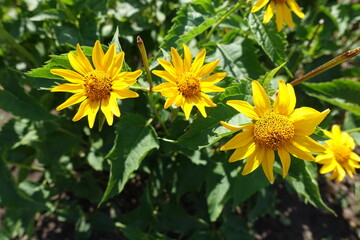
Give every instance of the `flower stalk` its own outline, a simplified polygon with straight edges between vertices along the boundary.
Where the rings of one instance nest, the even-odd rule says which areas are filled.
[[[360,47],[346,52],[336,57],[317,68],[308,73],[303,76],[296,79],[289,83],[294,86],[299,84],[312,78],[336,66],[356,56],[360,53]]]
[[[146,49],[143,41],[140,36],[137,36],[137,45],[139,49],[143,64],[144,67],[146,72],[146,76],[148,80],[149,86],[148,95],[149,103],[153,111],[154,115],[158,120],[164,130],[166,135],[169,135],[169,132],[166,126],[159,115],[156,107],[154,102],[153,95],[153,82],[151,74],[149,67],[148,59]]]

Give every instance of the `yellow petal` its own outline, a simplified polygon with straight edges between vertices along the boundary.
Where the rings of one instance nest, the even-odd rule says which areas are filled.
[[[255,12],[259,10],[267,4],[270,0],[258,0],[254,6],[252,7],[251,12],[251,13]]]
[[[185,99],[185,101],[183,105],[182,106],[183,112],[184,110],[186,120],[188,120],[190,116],[193,106],[193,103],[191,102],[187,99]]]
[[[201,91],[206,93],[209,92],[224,92],[225,90],[226,89],[216,86],[208,86],[206,87],[201,87]]]
[[[279,3],[276,3],[276,20],[277,30],[279,33],[282,29],[283,17],[283,13],[281,5],[283,4]]]
[[[81,63],[83,66],[86,72],[90,72],[94,70],[90,62],[86,56],[84,54],[79,44],[77,44],[76,49],[78,56],[79,60],[80,58]]]
[[[274,12],[275,4],[273,1],[271,1],[266,10],[266,12],[263,19],[263,23],[268,23],[273,16]]]
[[[103,113],[106,119],[109,126],[111,126],[113,123],[113,114],[110,107],[109,102],[110,97],[102,99],[101,104],[101,110]]]
[[[264,89],[260,84],[258,81],[252,81],[252,85],[253,99],[255,107],[255,113],[256,111],[259,116],[262,116],[270,112],[271,107],[270,104],[270,100],[267,94]]]
[[[253,124],[242,125],[240,126],[231,124],[221,121],[220,122],[221,126],[222,125],[226,128],[232,131],[240,130],[241,129],[246,129],[244,128],[251,130],[253,130]]]
[[[113,114],[118,117],[121,115],[119,107],[117,103],[116,97],[113,92],[110,93],[109,106]]]
[[[294,24],[290,10],[288,8],[285,3],[283,4],[281,4],[283,13],[284,19],[286,23],[286,24],[292,28],[296,25]]]
[[[253,132],[251,131],[244,131],[242,132],[237,134],[224,145],[220,148],[221,151],[238,148],[242,147],[247,144],[251,141],[253,141]]]
[[[211,99],[211,98],[204,93],[201,93],[201,101],[202,101],[207,104],[207,106],[211,107],[215,107],[217,106]]]
[[[152,88],[152,90],[156,92],[160,92],[164,90],[164,89],[171,88],[177,88],[177,85],[169,82],[164,82],[166,83],[163,83]]]
[[[83,92],[83,89],[82,84],[61,84],[51,89],[51,92],[69,92],[74,93]]]
[[[90,128],[92,128],[94,124],[97,112],[98,112],[100,105],[100,101],[89,101],[89,107],[87,108],[88,114],[88,123]]]
[[[101,61],[103,59],[104,55],[104,53],[99,41],[97,40],[95,43],[92,54],[92,60],[94,65],[97,70],[103,70],[103,67]]]
[[[183,72],[183,61],[180,56],[176,49],[172,47],[171,48],[171,56],[173,65],[176,71],[177,75],[181,75]]]
[[[74,121],[74,122],[79,120],[88,114],[87,109],[89,108],[88,101],[89,103],[89,99],[87,99],[81,103],[77,112],[73,118],[72,121]]]
[[[264,158],[262,162],[262,167],[265,174],[268,180],[272,183],[274,182],[273,166],[275,158],[274,156],[274,152],[275,151],[266,149],[265,151]]]
[[[255,169],[259,167],[259,166],[262,162],[264,158],[265,153],[265,149],[260,147],[259,148],[257,144],[256,147],[256,148],[253,154],[249,156],[247,161],[242,172],[242,175],[246,175],[254,171]]]
[[[289,116],[292,111],[294,110],[290,104],[290,102],[293,106],[293,100],[288,91],[288,87],[286,85],[283,80],[279,80],[279,92],[277,97],[275,101],[273,106],[274,110],[274,112],[282,115]]]
[[[294,145],[290,143],[290,144],[285,145],[285,149],[289,152],[294,156],[300,159],[306,160],[309,161],[313,161],[315,160],[313,156],[311,154],[300,149]]]
[[[298,135],[309,135],[313,133],[315,129],[315,127],[319,125],[328,114],[331,111],[328,109],[322,112],[319,112],[312,108],[307,107],[303,107],[301,108],[295,109],[293,113],[290,115],[289,120],[292,121],[295,129],[295,134]]]
[[[287,152],[285,148],[279,148],[278,150],[278,154],[280,158],[282,165],[283,172],[282,173],[282,177],[285,178],[287,176],[289,168],[290,168],[291,160],[290,154]]]
[[[228,161],[230,162],[234,162],[240,160],[241,160],[247,157],[253,153],[254,153],[255,147],[255,142],[251,141],[251,142],[240,148],[236,149],[232,155],[230,157]]]
[[[177,75],[176,71],[170,62],[163,59],[159,59],[161,58],[157,59],[160,64],[165,70],[166,71],[171,75],[172,75],[173,78],[177,79]]]
[[[287,0],[287,3],[295,14],[300,18],[304,18],[305,16],[303,12],[301,10],[298,4],[293,0]]]
[[[83,101],[87,98],[83,92],[81,93],[77,93],[68,98],[67,100],[56,108],[57,111],[59,111],[65,108],[78,103]]]
[[[190,68],[190,72],[192,72],[196,74],[198,74],[198,73],[202,67],[205,59],[206,51],[204,48],[195,58],[193,63],[192,64]]]
[[[166,71],[160,70],[153,70],[152,72],[153,74],[162,78],[169,82],[176,84],[178,82],[177,78],[173,76],[173,75]]]
[[[210,63],[204,65],[199,71],[197,75],[198,77],[202,78],[207,76],[211,74],[214,69],[215,69],[218,64],[220,60],[218,60],[220,59],[216,60]]]
[[[86,68],[84,67],[82,62],[81,61],[78,56],[76,56],[73,52],[69,52],[68,57],[70,63],[74,70],[81,74],[85,76],[88,72]]]
[[[191,63],[192,59],[192,55],[187,45],[183,44],[184,52],[184,71],[187,72],[190,70]]]
[[[327,164],[332,161],[336,161],[333,155],[329,153],[325,153],[323,154],[317,155],[315,159],[315,162],[318,163],[323,164]]]
[[[360,162],[360,156],[355,153],[356,152],[351,152],[349,158],[355,161]]]
[[[78,83],[80,84],[84,82],[83,77],[83,76],[71,70],[65,69],[51,69],[50,71],[51,73],[62,77],[68,81],[72,83]]]
[[[200,103],[195,104],[198,109],[203,117],[206,118],[207,117],[207,113],[206,113],[204,104],[200,102]]]
[[[222,72],[220,73],[216,73],[206,78],[200,80],[201,87],[202,86],[209,86],[214,84],[220,81],[226,77],[226,73]]]
[[[123,63],[124,57],[124,52],[120,52],[119,54],[115,55],[114,60],[111,66],[110,67],[109,72],[111,80],[112,79],[121,71]]]
[[[137,93],[128,89],[123,89],[119,90],[113,90],[112,92],[114,97],[118,98],[118,99],[135,98],[139,96]]]
[[[257,121],[260,117],[256,111],[255,111],[253,106],[251,106],[248,102],[239,100],[228,100],[226,104],[232,107],[246,116]]]
[[[164,109],[166,109],[172,105],[172,103],[173,105],[176,99],[176,95],[175,97],[171,97],[167,98],[164,105]]]
[[[322,166],[320,170],[319,169],[320,174],[324,174],[334,170],[337,165],[336,161],[333,161],[328,164]]]
[[[109,69],[109,68],[113,62],[114,61],[114,57],[116,52],[115,44],[113,42],[109,48],[102,59],[101,63],[104,69]]]
[[[314,152],[322,152],[326,150],[326,148],[322,145],[315,141],[311,138],[307,136],[301,136],[295,135],[292,140],[293,144],[303,151]]]

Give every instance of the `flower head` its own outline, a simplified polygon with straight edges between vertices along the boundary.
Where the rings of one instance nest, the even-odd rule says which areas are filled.
[[[295,25],[293,21],[291,13],[288,7],[289,6],[294,13],[300,18],[304,18],[305,16],[304,14],[301,10],[299,6],[295,1],[296,0],[258,0],[251,10],[252,13],[258,11],[268,3],[269,3],[267,7],[266,12],[264,16],[263,23],[266,23],[270,21],[274,14],[274,10],[276,9],[276,18],[277,30],[281,32],[283,21],[288,25],[293,28]]]
[[[346,132],[341,132],[339,125],[333,125],[331,132],[325,130],[324,133],[331,139],[324,142],[327,144],[323,146],[326,148],[323,154],[316,156],[316,162],[324,165],[320,169],[320,174],[325,174],[332,171],[332,174],[330,175],[330,179],[335,179],[339,182],[342,181],[346,174],[347,173],[351,177],[353,177],[353,173],[356,173],[356,168],[360,168],[360,157],[353,151],[355,147],[355,143],[353,138]]]
[[[82,51],[78,43],[76,47],[77,56],[73,52],[69,52],[68,57],[70,64],[75,71],[64,69],[52,69],[51,73],[62,77],[70,83],[62,84],[51,89],[52,92],[69,92],[74,94],[63,103],[56,108],[58,111],[81,102],[80,106],[78,111],[72,120],[77,121],[88,115],[89,128],[93,127],[96,115],[100,108],[110,126],[113,122],[113,115],[120,117],[120,111],[117,103],[117,99],[134,98],[138,97],[138,94],[126,88],[135,83],[137,78],[141,75],[142,71],[138,70],[133,72],[121,72],[124,56],[124,52],[116,53],[115,44],[111,45],[105,54],[103,51],[99,41],[96,41],[92,54],[92,61],[95,67],[93,67],[88,59]]]
[[[207,117],[205,107],[215,107],[216,105],[205,92],[224,92],[225,89],[212,85],[223,79],[226,75],[226,73],[217,73],[210,75],[217,65],[219,60],[203,65],[205,59],[206,51],[204,48],[197,56],[192,63],[192,55],[187,45],[184,44],[184,61],[180,56],[176,49],[171,48],[171,55],[172,63],[163,59],[158,59],[158,61],[165,70],[166,71],[158,70],[151,71],[156,75],[168,81],[153,88],[154,91],[160,92],[163,96],[167,98],[164,107],[165,109],[174,104],[178,107],[180,106],[184,111],[186,119],[189,119],[191,111],[194,105],[198,108],[203,117]]]
[[[253,81],[252,86],[254,106],[251,106],[247,101],[233,100],[227,101],[227,104],[253,120],[253,123],[241,126],[232,125],[221,121],[222,125],[230,130],[243,130],[221,147],[221,150],[236,149],[228,161],[232,162],[248,158],[242,173],[244,175],[251,173],[261,164],[264,172],[269,181],[274,182],[273,168],[274,158],[274,151],[277,151],[281,161],[283,169],[283,178],[287,175],[291,161],[290,154],[296,157],[305,160],[312,161],[315,159],[309,152],[322,152],[324,148],[308,136],[314,132],[315,128],[328,114],[329,110],[319,112],[312,108],[305,107],[294,109],[296,104],[296,97],[292,85],[286,84],[281,80],[279,82],[279,93],[273,105],[271,106],[270,100],[262,86],[257,81]]]

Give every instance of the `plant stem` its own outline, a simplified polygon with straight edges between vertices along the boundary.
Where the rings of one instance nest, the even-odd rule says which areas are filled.
[[[152,87],[153,89],[153,83],[150,70],[149,68],[148,59],[144,43],[140,36],[138,36],[137,39],[137,43],[142,59],[143,63],[146,73],[147,78],[149,83],[149,87],[148,94],[149,103],[152,109],[155,116],[158,120],[164,130],[166,135],[169,136],[169,132],[166,126],[162,120],[159,115],[156,107],[154,101]]]
[[[314,77],[322,73],[323,72],[328,70],[350,59],[354,57],[360,53],[360,47],[346,52],[336,57],[317,68],[311,71],[303,76],[296,79],[289,83],[294,86]]]
[[[35,166],[29,166],[24,164],[12,162],[6,162],[7,164],[16,166],[22,168],[31,170],[40,171],[45,171],[45,169],[41,167]]]
[[[219,19],[212,27],[206,36],[206,40],[207,42],[210,38],[215,29],[225,20],[233,13],[239,9],[242,5],[242,1],[238,1],[236,5],[231,8],[221,17]]]
[[[360,126],[359,128],[349,129],[351,130],[346,130],[345,132],[349,133],[356,132],[360,132]]]

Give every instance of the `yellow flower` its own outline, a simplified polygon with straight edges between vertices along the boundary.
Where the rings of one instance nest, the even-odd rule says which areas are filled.
[[[126,88],[135,83],[137,78],[141,75],[142,71],[138,70],[133,72],[121,72],[124,56],[124,52],[116,53],[115,44],[111,45],[105,55],[98,40],[95,42],[92,54],[92,61],[95,67],[95,70],[81,49],[79,43],[76,47],[77,56],[73,52],[69,52],[68,57],[70,64],[75,71],[64,69],[52,69],[51,73],[62,77],[70,83],[62,84],[51,89],[52,92],[69,92],[74,94],[63,103],[56,108],[58,111],[70,106],[81,102],[80,106],[76,114],[72,120],[77,121],[88,115],[89,128],[93,127],[96,115],[100,107],[109,125],[113,124],[113,115],[120,117],[120,111],[117,103],[117,99],[134,98],[138,97],[138,94]]]
[[[216,73],[209,76],[209,75],[215,68],[218,64],[219,60],[203,65],[206,53],[205,48],[198,54],[192,64],[192,55],[187,45],[184,44],[184,61],[180,56],[176,49],[171,48],[171,57],[172,63],[163,59],[158,59],[158,61],[165,70],[166,71],[157,70],[151,71],[156,75],[168,81],[153,88],[153,90],[161,93],[161,95],[167,98],[164,107],[165,109],[174,104],[178,107],[180,106],[184,111],[186,119],[189,119],[191,111],[194,105],[198,108],[203,117],[207,117],[205,107],[215,107],[216,105],[205,92],[225,92],[224,88],[219,87],[212,85],[223,79],[226,75],[226,73]]]
[[[341,132],[339,125],[332,125],[332,132],[326,131],[323,132],[331,139],[324,142],[327,144],[324,146],[326,149],[323,154],[316,156],[316,162],[324,165],[322,167],[319,173],[324,174],[333,171],[329,179],[335,179],[339,182],[342,181],[346,174],[346,173],[351,177],[353,177],[353,173],[357,173],[356,172],[355,168],[360,168],[360,157],[353,151],[355,147],[355,143],[353,138],[346,132]]]
[[[287,175],[291,161],[290,154],[301,159],[311,161],[316,160],[309,152],[319,152],[324,151],[323,147],[308,136],[314,132],[315,128],[329,113],[328,109],[320,113],[313,108],[305,107],[294,109],[296,104],[296,97],[292,85],[286,84],[281,80],[279,82],[279,93],[272,107],[270,100],[262,86],[256,81],[252,82],[253,99],[255,107],[250,105],[247,101],[233,100],[227,101],[227,104],[248,117],[253,119],[253,123],[241,126],[232,125],[221,121],[222,125],[230,130],[243,130],[221,147],[221,150],[236,149],[229,159],[229,163],[246,158],[248,159],[242,172],[243,176],[254,171],[261,163],[264,173],[270,182],[274,182],[273,168],[274,158],[274,151],[276,150],[281,160],[283,171],[283,178]]]
[[[303,12],[301,10],[299,6],[295,1],[296,0],[258,0],[251,10],[252,13],[255,12],[259,10],[263,7],[270,1],[266,10],[266,12],[263,19],[263,23],[266,23],[270,21],[274,14],[274,9],[276,9],[276,18],[277,30],[281,32],[283,21],[288,25],[293,28],[295,25],[293,21],[291,13],[288,7],[289,6],[299,18],[304,18],[305,16]]]

